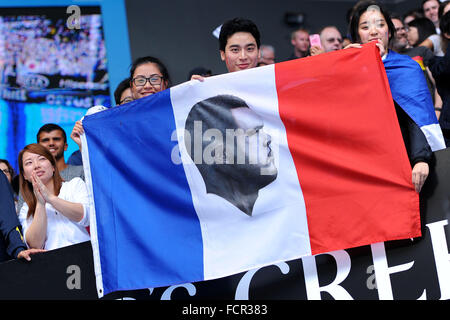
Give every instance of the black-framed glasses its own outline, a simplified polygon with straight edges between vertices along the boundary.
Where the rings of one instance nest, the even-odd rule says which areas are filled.
[[[120,105],[133,101],[133,98],[129,96],[128,96],[123,99],[124,100],[119,101],[119,105]]]
[[[147,81],[152,85],[161,85],[162,79],[165,78],[161,76],[156,74],[152,74],[150,77],[138,76],[132,79],[132,83],[133,82],[135,86],[144,86],[147,82]]]

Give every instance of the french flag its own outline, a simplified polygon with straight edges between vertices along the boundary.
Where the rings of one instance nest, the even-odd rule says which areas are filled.
[[[420,236],[419,197],[411,183],[411,169],[396,115],[387,77],[378,50],[373,43],[359,49],[350,49],[208,78],[203,82],[191,81],[139,100],[84,117],[83,160],[91,202],[91,230],[98,295],[102,296],[114,291],[157,287],[219,278],[282,261],[379,242]]]

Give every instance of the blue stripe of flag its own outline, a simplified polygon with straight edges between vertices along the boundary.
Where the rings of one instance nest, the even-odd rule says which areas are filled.
[[[183,278],[203,280],[203,248],[200,224],[192,202],[192,197],[183,167],[172,162],[171,155],[177,141],[171,141],[171,137],[176,128],[170,98],[170,89],[133,102],[124,106],[114,108],[86,117],[83,122],[87,140],[97,223],[97,229],[104,293],[120,290],[164,286],[170,284],[183,282]]]
[[[426,82],[422,69],[418,63],[408,56],[399,54],[393,51],[389,51],[388,55],[384,61],[383,60],[391,91],[392,97],[400,106],[416,123],[420,127],[432,124],[437,124],[438,122],[434,109],[433,101]]]

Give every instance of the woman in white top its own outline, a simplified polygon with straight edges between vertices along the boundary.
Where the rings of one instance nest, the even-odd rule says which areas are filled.
[[[19,219],[23,227],[24,239],[28,247],[50,250],[90,240],[90,236],[86,228],[89,224],[88,196],[85,183],[79,178],[75,178],[67,182],[63,181],[56,166],[54,158],[47,149],[38,144],[30,144],[19,153],[20,183],[20,189],[26,203],[23,206],[19,214]]]

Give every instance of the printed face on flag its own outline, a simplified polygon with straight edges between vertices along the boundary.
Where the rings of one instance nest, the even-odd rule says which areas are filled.
[[[253,164],[257,164],[259,168],[259,174],[262,175],[276,176],[277,172],[277,169],[275,165],[273,153],[270,146],[271,142],[271,136],[264,131],[264,124],[261,118],[248,107],[244,107],[230,110],[238,126],[238,134],[240,128],[243,132],[245,139],[238,139],[236,143],[238,158],[240,154],[245,154],[246,163]]]
[[[245,101],[235,96],[229,95],[218,95],[198,102],[194,105],[188,115],[185,126],[185,143],[188,154],[197,167],[205,183],[207,192],[215,194],[229,201],[246,214],[251,215],[254,203],[258,196],[258,191],[276,179],[277,171],[274,161],[273,153],[270,147],[272,137],[263,130],[264,123],[261,117],[247,106]]]

